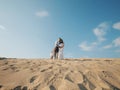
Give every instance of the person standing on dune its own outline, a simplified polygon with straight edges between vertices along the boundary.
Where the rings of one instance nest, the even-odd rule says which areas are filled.
[[[59,45],[58,46],[59,50],[58,55],[58,59],[64,59],[63,51],[64,49],[64,43],[62,39],[60,37],[59,39]]]
[[[55,42],[55,46],[50,55],[50,58],[53,59],[63,59],[64,58],[63,54],[64,44],[63,40],[61,38],[57,38],[59,39]]]

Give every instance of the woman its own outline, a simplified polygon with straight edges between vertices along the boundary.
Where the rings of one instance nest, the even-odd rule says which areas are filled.
[[[60,38],[59,37],[59,42],[58,49],[59,47],[58,55],[58,59],[63,59],[64,58],[63,51],[64,47],[64,43],[62,39]]]

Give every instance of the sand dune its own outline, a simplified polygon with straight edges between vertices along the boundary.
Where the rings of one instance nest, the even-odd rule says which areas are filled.
[[[28,59],[7,59],[5,58],[4,60],[0,60],[0,90],[120,90],[120,59],[70,59],[60,60],[56,60]]]

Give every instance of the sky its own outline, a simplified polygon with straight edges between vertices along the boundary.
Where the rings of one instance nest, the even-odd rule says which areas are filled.
[[[0,57],[21,58],[49,58],[51,50],[54,48],[54,44],[56,40],[60,37],[62,38],[65,44],[64,51],[64,57],[67,58],[120,58],[120,0],[0,0]]]

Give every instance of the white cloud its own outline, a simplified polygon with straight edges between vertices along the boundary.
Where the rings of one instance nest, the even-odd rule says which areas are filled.
[[[95,35],[96,35],[99,42],[102,42],[106,40],[106,38],[104,37],[106,34],[109,24],[105,22],[103,24],[102,22],[99,26],[98,24],[98,28],[97,26],[93,31]]]
[[[120,47],[120,37],[116,38],[116,39],[112,41],[112,43],[103,47],[104,49],[108,49],[116,47]],[[118,52],[118,50],[114,51],[117,52]]]
[[[97,40],[94,42],[88,43],[85,41],[80,44],[79,45],[80,48],[85,51],[92,51],[96,49],[99,49],[98,46],[99,45],[101,45],[103,41],[107,40],[106,39],[105,36],[107,33],[108,29],[110,25],[111,24],[104,22],[106,23],[102,23],[96,27],[93,31],[93,32],[95,35],[96,37],[97,35]],[[111,43],[102,47],[99,47],[101,48],[106,49],[115,48],[113,49],[117,48],[119,49],[114,52],[120,52],[119,48],[120,46],[120,37],[119,37],[115,39],[111,42]]]
[[[94,42],[89,45],[88,45],[86,41],[82,42],[79,46],[83,51],[92,51],[95,47],[97,45],[96,42]]]
[[[105,22],[103,23],[102,23],[96,27],[93,31],[93,32],[97,37],[97,41],[93,42],[89,44],[85,41],[80,44],[79,46],[82,50],[86,51],[90,51],[95,50],[96,47],[100,44],[102,44],[99,42],[102,42],[106,40],[107,39],[103,36],[105,36],[109,26],[109,24]],[[106,48],[110,48],[110,46],[105,46],[107,47],[103,47]]]
[[[0,30],[5,30],[5,27],[2,25],[0,25]]]
[[[120,37],[116,38],[114,41],[113,39],[113,43],[115,47],[119,47],[120,45]]]
[[[46,11],[38,11],[40,12],[36,12],[36,16],[41,17],[45,17],[49,16],[49,13]]]
[[[113,24],[113,28],[119,30],[120,30],[120,22],[116,22],[118,23]]]
[[[96,42],[92,42],[93,47],[94,46],[98,45],[98,43]]]
[[[102,48],[107,49],[114,47],[111,45],[113,44],[108,44],[110,45],[107,45]]]

